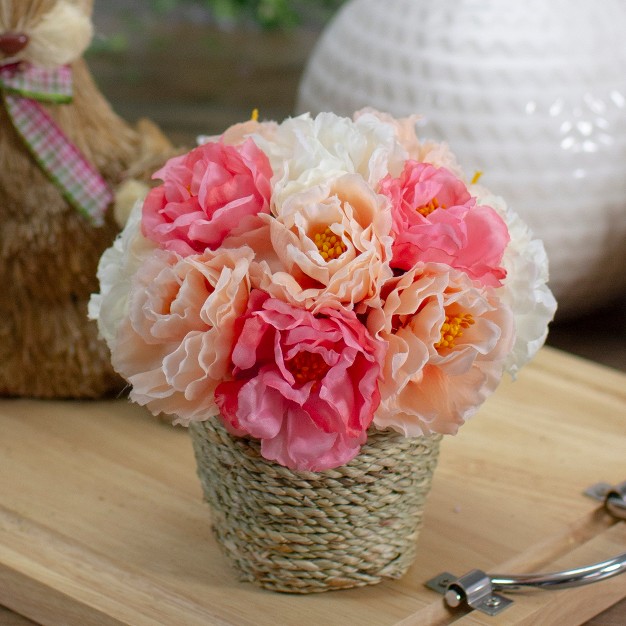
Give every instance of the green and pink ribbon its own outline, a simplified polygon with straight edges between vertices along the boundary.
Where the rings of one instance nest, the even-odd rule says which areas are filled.
[[[101,175],[64,133],[40,103],[53,104],[63,104],[71,102],[73,95],[72,72],[70,67],[66,66],[50,70],[22,63],[0,66],[0,89],[7,111],[16,130],[43,171],[58,188],[64,197],[72,206],[96,225],[101,225],[107,208],[113,200],[113,194]]]

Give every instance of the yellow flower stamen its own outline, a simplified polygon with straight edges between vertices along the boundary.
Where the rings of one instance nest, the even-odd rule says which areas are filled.
[[[483,172],[477,170],[474,174],[474,175],[470,183],[472,185],[476,184],[482,176],[483,174]]]
[[[330,368],[320,354],[306,351],[302,351],[297,353],[294,357],[284,362],[287,368],[292,374],[297,384],[304,384],[312,380],[319,381],[324,377]]]
[[[447,208],[443,205],[440,205],[437,198],[433,198],[428,204],[416,208],[416,211],[425,217],[429,216],[433,212],[439,208],[443,209]]]
[[[321,255],[326,262],[337,258],[346,251],[346,247],[341,238],[331,231],[330,227],[326,227],[325,229],[320,231],[315,234],[313,240]]]
[[[259,112],[258,108],[254,108],[251,114],[251,121],[258,121],[259,116]]]
[[[456,347],[455,341],[463,335],[463,331],[473,325],[475,321],[472,315],[467,313],[459,313],[461,314],[451,315],[446,314],[445,319],[440,331],[440,339],[434,346],[438,351],[444,349],[452,349]]]

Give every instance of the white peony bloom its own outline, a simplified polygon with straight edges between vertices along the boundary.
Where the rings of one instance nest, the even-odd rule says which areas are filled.
[[[128,300],[132,278],[141,264],[157,246],[141,234],[141,215],[142,201],[137,201],[131,211],[125,227],[112,244],[103,254],[99,262],[97,274],[100,284],[100,293],[91,295],[88,307],[88,315],[90,319],[97,320],[99,332],[112,352],[118,329],[122,321],[128,314]]]
[[[516,329],[516,339],[513,351],[507,358],[505,368],[514,379],[521,367],[532,359],[545,342],[548,332],[548,325],[553,318],[557,307],[557,303],[547,284],[549,276],[548,271],[548,258],[542,241],[534,238],[531,230],[514,210],[508,207],[502,198],[494,195],[481,186],[475,185],[470,188],[470,193],[478,197],[480,204],[485,204],[495,209],[503,218],[507,224],[511,240],[505,251],[502,264],[508,273],[505,282],[498,294],[502,301],[510,307],[514,313]]]
[[[381,179],[389,173],[398,175],[407,157],[406,151],[395,138],[393,126],[386,124],[373,124],[364,119],[355,121],[329,113],[322,113],[314,118],[307,114],[286,120],[277,127],[271,141],[259,135],[252,136],[258,146],[268,155],[274,174],[272,181],[273,189],[273,211],[278,215],[283,203],[287,197],[347,174],[358,174],[374,188]]]

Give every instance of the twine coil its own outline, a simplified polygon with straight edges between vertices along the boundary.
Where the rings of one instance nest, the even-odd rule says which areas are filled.
[[[414,561],[424,505],[437,461],[440,436],[408,438],[394,432],[371,432],[359,455],[345,466],[318,473],[292,470],[262,458],[258,441],[230,436],[216,417],[206,421],[192,423],[189,427],[205,499],[211,507],[213,530],[219,543],[242,579],[274,591],[308,593],[375,584],[383,580],[400,578]]]

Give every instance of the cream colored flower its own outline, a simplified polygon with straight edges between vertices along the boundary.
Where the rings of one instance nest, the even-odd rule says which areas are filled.
[[[144,260],[155,250],[156,244],[141,235],[141,217],[142,201],[138,201],[133,207],[123,230],[118,236],[111,247],[104,252],[99,262],[97,274],[100,285],[100,293],[91,295],[88,311],[89,318],[97,320],[99,332],[111,350],[113,350],[118,329],[122,321],[128,313],[128,301],[132,278]]]
[[[399,173],[406,158],[406,152],[395,139],[393,129],[387,125],[371,126],[329,113],[322,113],[313,118],[306,114],[281,122],[271,142],[256,136],[255,141],[268,156],[274,172],[272,210],[280,215],[283,203],[292,195],[348,174],[359,174],[373,187],[390,172]]]
[[[479,202],[493,207],[506,222],[511,239],[504,253],[502,264],[507,273],[503,287],[498,290],[498,295],[512,310],[515,317],[516,331],[516,340],[512,351],[506,361],[506,371],[514,378],[520,368],[533,358],[539,349],[544,345],[548,332],[548,325],[552,321],[558,304],[548,286],[549,273],[548,258],[542,241],[534,238],[531,230],[514,210],[507,206],[502,198],[494,195],[482,186],[475,185],[470,188],[470,192],[478,197]]]

